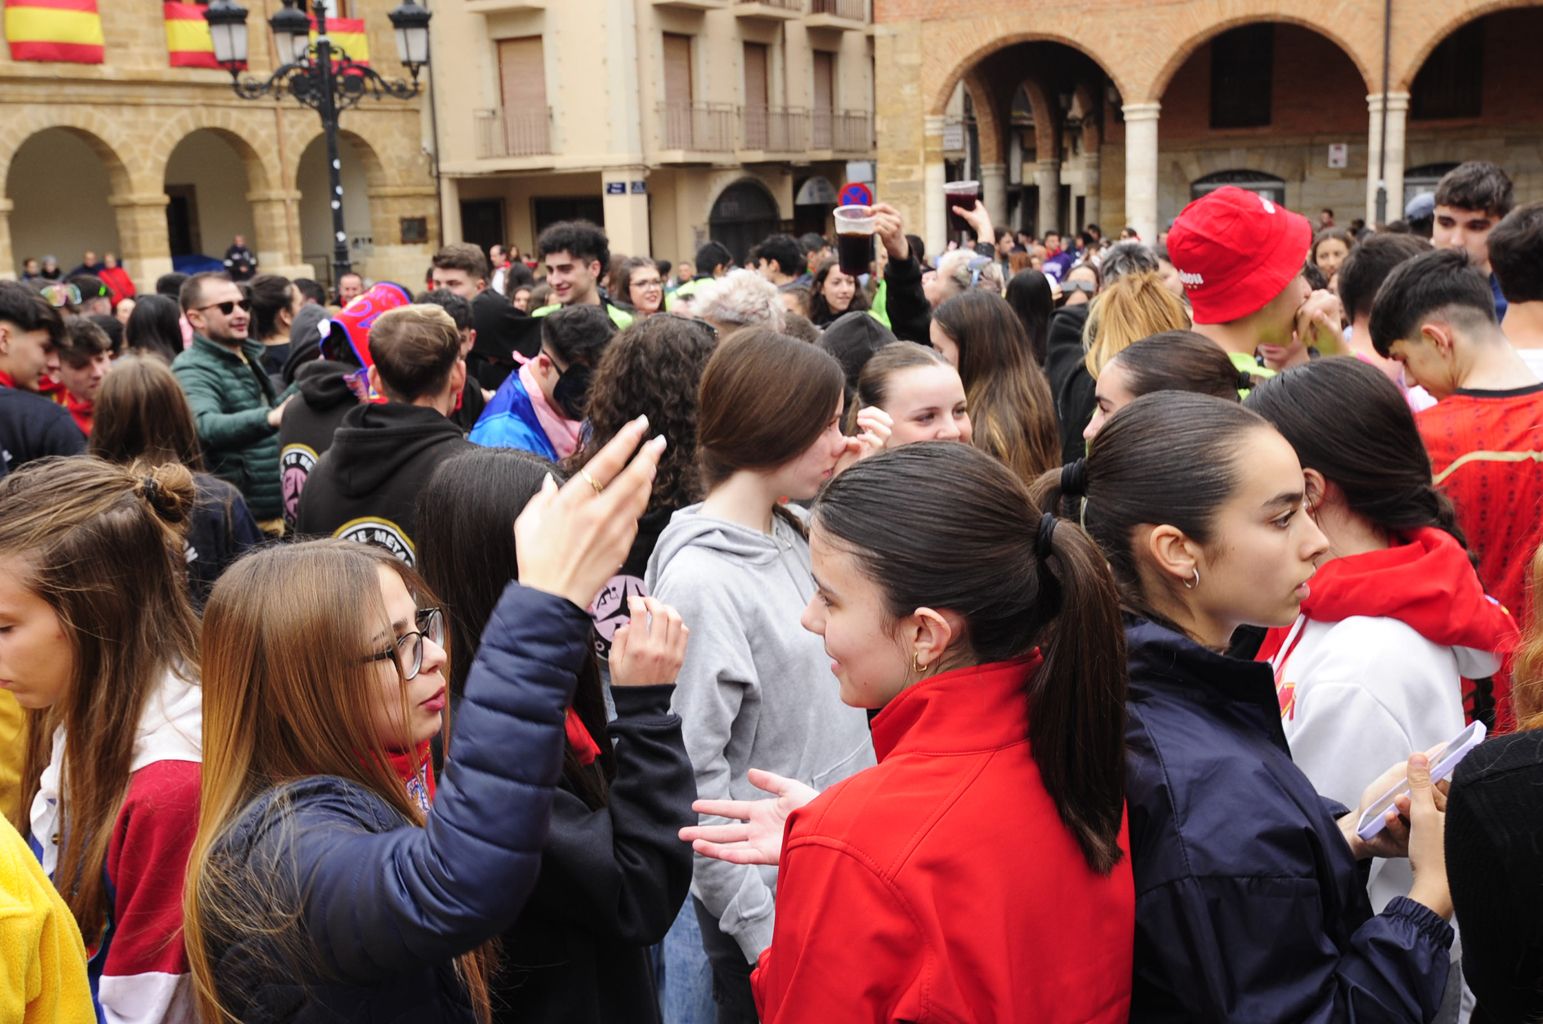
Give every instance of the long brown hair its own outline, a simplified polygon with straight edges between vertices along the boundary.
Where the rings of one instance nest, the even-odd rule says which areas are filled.
[[[741,329],[719,344],[703,371],[700,387],[698,449],[703,480],[710,489],[741,469],[773,469],[797,457],[817,440],[844,399],[845,375],[839,362],[819,348],[765,328]]]
[[[155,464],[177,462],[195,471],[202,470],[202,458],[191,409],[179,384],[166,363],[155,356],[127,354],[114,361],[112,372],[104,378],[95,405],[89,451],[110,461],[125,464],[140,458]]]
[[[1543,545],[1533,553],[1530,566],[1529,583],[1531,619],[1523,625],[1523,634],[1512,666],[1512,697],[1519,730],[1543,729]]]
[[[965,388],[973,429],[972,443],[1011,468],[1026,485],[1033,482],[1040,474],[1061,464],[1061,446],[1053,399],[1046,376],[1034,360],[1026,331],[1014,310],[1001,296],[974,288],[941,304],[932,319],[958,347],[960,376]]]
[[[324,540],[258,550],[234,563],[215,586],[205,611],[202,645],[204,695],[203,764],[199,829],[189,860],[183,907],[186,947],[203,1018],[210,1023],[235,1020],[219,999],[210,946],[255,933],[274,935],[283,962],[263,966],[289,975],[309,960],[295,922],[301,892],[278,892],[283,872],[256,871],[219,854],[218,845],[252,800],[271,788],[316,775],[338,776],[365,788],[414,825],[423,826],[425,817],[392,768],[388,751],[371,727],[371,693],[378,689],[378,669],[363,657],[367,643],[363,623],[382,615],[379,570],[395,571],[418,602],[433,601],[424,583],[413,571],[381,549],[353,542]],[[480,1022],[490,1018],[486,978],[490,953],[485,949],[462,955],[457,963]],[[403,721],[410,720],[405,683],[401,692]],[[339,635],[342,622],[356,625],[356,636]]]
[[[965,620],[964,643],[978,664],[1018,659],[1040,646],[1045,660],[1028,684],[1030,750],[1059,815],[1092,870],[1106,875],[1124,855],[1118,844],[1124,801],[1125,646],[1115,586],[1098,546],[1072,522],[1047,525],[1023,483],[998,461],[972,447],[951,442],[921,442],[878,454],[857,463],[827,485],[813,508],[813,524],[851,550],[864,573],[882,588],[890,622],[924,607],[953,610]]]
[[[0,555],[22,565],[22,583],[53,609],[69,642],[74,668],[68,689],[53,707],[28,711],[30,745],[23,774],[22,817],[36,794],[55,730],[62,726],[66,736],[60,794],[62,830],[55,882],[89,943],[100,933],[108,907],[104,867],[113,827],[129,783],[136,733],[145,704],[169,672],[193,682],[197,677],[197,621],[185,595],[183,530],[196,498],[191,474],[179,465],[125,468],[91,456],[36,461],[0,482]],[[31,834],[28,821],[16,822],[23,834]]]

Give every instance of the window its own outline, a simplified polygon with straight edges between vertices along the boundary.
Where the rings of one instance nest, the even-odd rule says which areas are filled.
[[[1261,172],[1246,170],[1228,170],[1207,175],[1194,181],[1191,186],[1191,199],[1197,199],[1222,187],[1230,185],[1255,193],[1277,204],[1285,205],[1285,182],[1281,178]]]
[[[1237,128],[1266,126],[1270,124],[1273,59],[1273,24],[1247,25],[1222,33],[1211,42],[1211,113],[1210,124],[1212,128]]]
[[[497,41],[504,149],[502,155],[523,156],[550,152],[549,128],[550,124],[545,83],[543,39],[539,36],[531,36]]]
[[[663,33],[664,89],[665,106],[664,115],[665,147],[672,149],[691,149],[696,136],[693,108],[694,90],[692,60],[692,39],[690,35]]]
[[[1482,22],[1472,22],[1445,39],[1431,54],[1422,66],[1411,88],[1411,118],[1419,120],[1481,117],[1484,58],[1484,36]]]
[[[834,124],[836,69],[836,54],[817,50],[813,52],[813,94],[812,109],[813,149],[831,149],[834,144]]]

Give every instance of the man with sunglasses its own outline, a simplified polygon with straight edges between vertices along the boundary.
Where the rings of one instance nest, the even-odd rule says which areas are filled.
[[[17,282],[0,282],[0,477],[32,460],[56,455],[63,456],[79,454],[85,449],[85,438],[62,406],[36,393],[51,359],[55,358],[63,333],[63,321],[58,311],[33,290]]]
[[[209,471],[237,487],[263,530],[278,536],[283,531],[278,429],[289,394],[280,396],[262,365],[264,345],[249,336],[251,304],[227,274],[215,272],[196,274],[183,283],[179,296],[183,312],[194,332],[191,345],[171,364],[193,410],[196,429]]]

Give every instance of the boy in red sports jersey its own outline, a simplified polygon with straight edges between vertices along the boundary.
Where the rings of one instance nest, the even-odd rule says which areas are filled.
[[[1401,363],[1408,381],[1423,386],[1439,403],[1417,415],[1417,423],[1431,459],[1435,483],[1453,500],[1459,524],[1479,559],[1479,573],[1488,591],[1522,621],[1527,621],[1526,573],[1543,522],[1543,385],[1501,332],[1487,279],[1461,250],[1439,250],[1416,257],[1395,269],[1379,290],[1368,325],[1377,353]],[[1501,723],[1510,718],[1504,695],[1498,693]]]

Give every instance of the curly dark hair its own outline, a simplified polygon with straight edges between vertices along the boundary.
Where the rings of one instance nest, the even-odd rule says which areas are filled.
[[[860,284],[855,288],[853,299],[846,309],[838,312],[831,310],[823,294],[824,284],[831,271],[838,268],[839,264],[834,258],[823,262],[815,272],[810,288],[809,319],[818,326],[823,328],[843,313],[847,312],[868,310],[869,306],[869,299]]]
[[[590,433],[582,448],[563,463],[564,472],[575,474],[627,423],[641,414],[649,418],[649,435],[663,434],[669,442],[657,470],[648,510],[683,507],[702,499],[703,489],[697,461],[698,391],[703,370],[716,345],[716,335],[707,323],[671,314],[660,314],[640,320],[617,335],[609,344],[594,373],[587,406]]]

